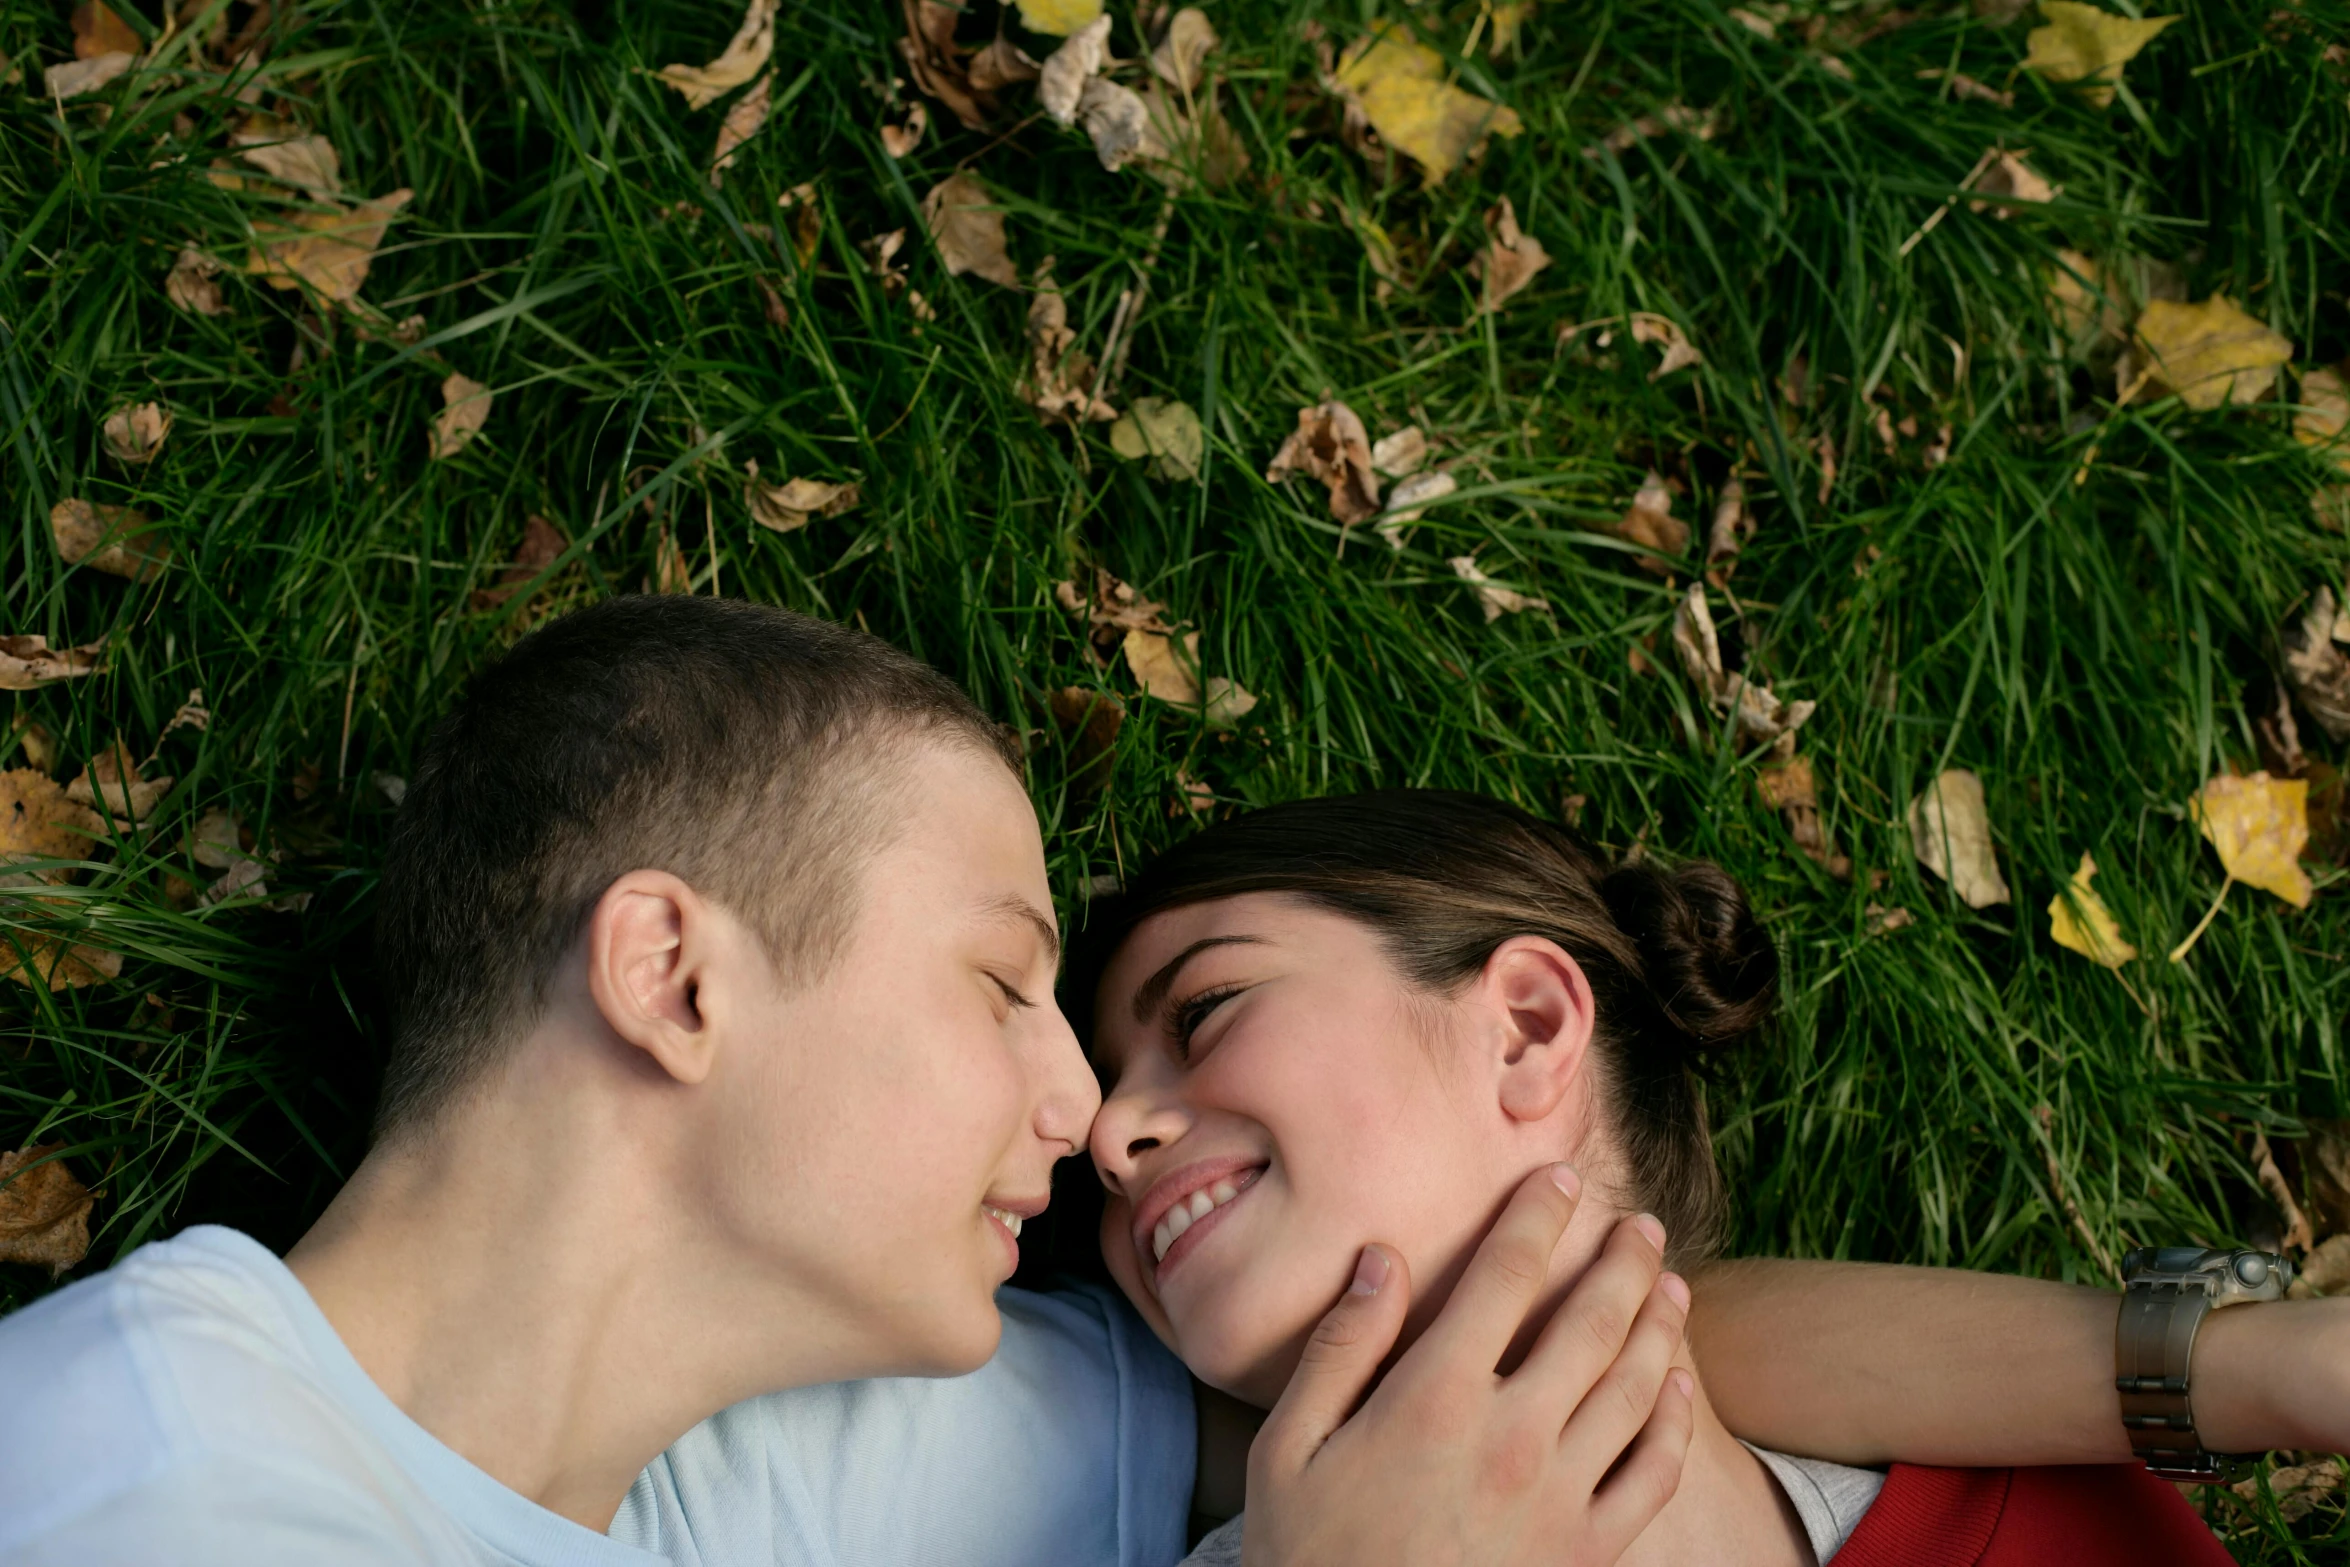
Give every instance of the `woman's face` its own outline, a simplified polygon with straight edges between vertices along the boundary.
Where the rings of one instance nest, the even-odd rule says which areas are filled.
[[[1415,1328],[1431,1316],[1518,1178],[1567,1152],[1556,1117],[1511,1114],[1510,1006],[1488,994],[1490,973],[1450,999],[1411,990],[1368,927],[1282,894],[1252,894],[1163,912],[1141,924],[1114,956],[1096,995],[1095,1058],[1107,1089],[1090,1148],[1108,1191],[1101,1241],[1112,1273],[1157,1332],[1205,1382],[1265,1407],[1280,1394],[1313,1327],[1346,1287],[1362,1246],[1375,1239],[1398,1249],[1412,1270]]]

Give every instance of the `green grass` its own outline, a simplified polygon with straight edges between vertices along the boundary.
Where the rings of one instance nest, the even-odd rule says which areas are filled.
[[[113,646],[106,675],[16,696],[78,763],[118,731],[143,755],[192,687],[216,716],[163,740],[157,770],[179,777],[150,838],[101,853],[58,905],[11,899],[5,924],[122,952],[118,983],[0,997],[0,1148],[57,1140],[102,1191],[91,1267],[189,1222],[226,1221],[287,1243],[358,1157],[379,1047],[364,924],[394,776],[463,675],[522,629],[524,607],[470,608],[539,511],[583,543],[541,605],[641,587],[673,537],[699,590],[749,595],[867,626],[940,665],[1032,737],[1032,785],[1065,898],[1180,835],[1178,768],[1233,806],[1377,783],[1477,787],[1551,814],[1572,794],[1599,842],[1717,858],[1749,886],[1787,954],[1787,1026],[1717,1094],[1740,1249],[1928,1261],[2092,1280],[2129,1243],[2242,1237],[2267,1219],[2246,1163],[2250,1132],[2349,1113],[2350,922],[2334,862],[2306,913],[2241,888],[2186,965],[2162,961],[2219,885],[2183,805],[2208,773],[2251,765],[2283,615],[2350,561],[2307,504],[2322,476],[2278,403],[2211,416],[2145,400],[2119,412],[2042,301],[2055,250],[2159,258],[2285,333],[2305,368],[2350,352],[2350,67],[2350,7],[2199,4],[2129,67],[2123,99],[2103,112],[2016,69],[2025,33],[1947,6],[1843,53],[1846,81],[1798,43],[1801,6],[1768,43],[1704,0],[1541,6],[1519,61],[1461,60],[1461,80],[1516,106],[1526,130],[1432,191],[1348,152],[1298,23],[1311,12],[1343,38],[1376,11],[1218,0],[1225,110],[1252,161],[1240,182],[1177,196],[1118,394],[1187,400],[1211,435],[1200,482],[1164,486],[1018,402],[1025,296],[944,273],[920,241],[920,194],[965,164],[1000,192],[1023,270],[1052,254],[1089,353],[1150,249],[1162,188],[1010,104],[996,136],[961,132],[947,113],[903,164],[879,150],[894,7],[785,7],[772,124],[714,192],[704,174],[721,110],[690,111],[645,69],[715,55],[737,20],[725,7],[415,3],[298,7],[257,71],[152,75],[57,109],[24,84],[0,90],[0,372],[8,630]],[[1651,464],[1680,480],[1697,535],[1735,462],[1762,524],[1734,578],[1747,668],[1820,709],[1803,733],[1831,833],[1862,871],[1841,884],[1797,854],[1671,658],[1672,591],[1604,532]],[[208,182],[244,87],[336,142],[352,192],[416,191],[363,295],[428,332],[409,349],[304,322],[303,300],[235,275],[269,201]],[[1199,627],[1204,664],[1263,698],[1234,734],[1138,701],[1099,791],[1039,705],[1052,688],[1132,683],[1095,665],[1052,584],[1098,563]],[[1398,553],[1332,524],[1315,488],[1260,479],[1297,409],[1330,388],[1380,431],[1420,421],[1464,482]],[[1981,773],[2015,907],[1970,912],[1910,858],[1903,807],[1943,765]],[[175,905],[187,825],[222,805],[287,853],[272,886],[314,894],[305,913]],[[65,495],[136,506],[164,522],[177,564],[146,586],[61,567],[46,516]],[[2085,848],[2141,959],[2116,978],[2051,944],[2042,910]],[[2065,187],[2055,206],[2002,221],[1959,205],[1904,259],[1898,249],[1996,139]],[[1474,313],[1479,213],[1505,193],[1555,263],[1499,317]],[[765,471],[863,480],[863,506],[788,536],[753,528],[739,492],[745,458]],[[1650,385],[1651,350],[1555,348],[1556,329],[1640,309],[1685,323],[1706,364]],[[451,462],[426,461],[426,430],[449,367],[497,388],[484,436]],[[69,48],[62,5],[0,5],[0,48],[32,81]],[[152,397],[179,419],[159,462],[128,470],[103,454],[102,416]],[[1615,126],[1672,101],[1718,110],[1719,133],[1579,156]],[[222,258],[230,315],[174,311],[162,281],[183,244]],[[2246,1560],[2324,1559],[2346,1536],[2328,1511],[2236,1539]],[[1554,610],[1487,623],[1444,559],[1468,554]],[[902,227],[925,324],[866,271],[857,242]],[[1383,296],[1342,213],[1367,214],[1399,242],[1415,285]],[[1871,435],[1874,407],[1957,433],[1946,465]],[[815,180],[824,222],[811,264],[793,255],[777,195]],[[1460,48],[1477,8],[1413,12],[1432,40]],[[2013,89],[2013,109],[1949,96],[1933,69]],[[0,1306],[37,1295],[46,1276],[0,1268]],[[1869,902],[1909,909],[1909,928],[1871,935]],[[1825,499],[1811,443],[1825,433],[1841,459]],[[1800,356],[1814,395],[1797,409],[1777,389]],[[1626,650],[1654,635],[1658,673],[1633,674]]]

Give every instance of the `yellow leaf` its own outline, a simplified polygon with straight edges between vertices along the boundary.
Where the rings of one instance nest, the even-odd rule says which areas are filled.
[[[2070,0],[2044,0],[2040,8],[2047,24],[2032,30],[2027,37],[2029,52],[2024,65],[2059,83],[2086,82],[2085,96],[2099,108],[2111,102],[2124,65],[2179,17],[2173,16],[2138,21]]]
[[[1065,37],[1092,23],[1103,14],[1102,0],[1016,0],[1022,23],[1031,31],[1053,36]]]
[[[1198,478],[1204,454],[1204,433],[1196,412],[1184,402],[1145,396],[1136,399],[1129,410],[1113,424],[1108,436],[1114,451],[1127,460],[1150,458],[1149,474],[1164,482],[1189,482]]]
[[[1356,100],[1381,139],[1423,165],[1427,184],[1436,184],[1460,164],[1488,133],[1514,138],[1523,128],[1514,110],[1448,84],[1446,59],[1417,41],[1408,28],[1393,27],[1351,45],[1341,59],[1335,78],[1339,89]]]
[[[2137,949],[2123,938],[2117,921],[2090,885],[2098,869],[2091,855],[2085,851],[2074,874],[2048,907],[2052,939],[2059,945],[2115,970],[2138,956]]]
[[[1185,633],[1180,656],[1170,635],[1137,628],[1128,630],[1121,646],[1130,670],[1150,695],[1177,706],[1196,708],[1202,704],[1202,692],[1196,676],[1198,632]]]
[[[82,1261],[89,1248],[88,1219],[95,1199],[57,1155],[63,1144],[53,1143],[0,1153],[0,1261],[47,1266],[53,1278]]]
[[[2207,411],[2227,403],[2246,404],[2264,397],[2275,384],[2277,368],[2291,361],[2291,343],[2233,305],[2225,295],[2216,294],[2198,305],[2156,300],[2146,305],[2134,333],[2148,361],[2144,369],[2192,409]]]
[[[2297,860],[2309,837],[2307,805],[2308,782],[2303,779],[2273,779],[2263,770],[2247,777],[2217,776],[2207,782],[2194,801],[2193,814],[2205,838],[2212,843],[2229,878],[2270,892],[2299,908],[2307,906],[2313,894],[2312,884]]]

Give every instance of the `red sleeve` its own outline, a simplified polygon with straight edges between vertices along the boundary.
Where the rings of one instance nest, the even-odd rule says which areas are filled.
[[[1833,1567],[2232,1567],[2232,1559],[2179,1491],[2135,1464],[1982,1470],[1893,1466],[1884,1489],[1833,1561]]]

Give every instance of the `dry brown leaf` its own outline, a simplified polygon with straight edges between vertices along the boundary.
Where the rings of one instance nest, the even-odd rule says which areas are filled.
[[[813,518],[838,516],[857,505],[861,499],[861,488],[856,482],[834,483],[806,478],[790,478],[780,485],[767,485],[761,481],[756,459],[746,462],[745,502],[756,524],[776,532],[791,532],[803,527]]]
[[[902,159],[912,154],[919,146],[928,127],[928,111],[922,104],[911,104],[904,125],[884,124],[879,134],[886,154],[894,159]]]
[[[1331,514],[1347,526],[1370,519],[1378,513],[1380,486],[1373,468],[1367,433],[1359,417],[1346,404],[1331,400],[1298,411],[1296,429],[1289,435],[1264,473],[1268,483],[1279,483],[1300,472],[1326,484]]]
[[[1630,331],[1635,343],[1664,347],[1663,358],[1647,379],[1653,383],[1680,369],[1702,363],[1702,356],[1688,340],[1679,325],[1670,318],[1654,312],[1632,311],[1625,317],[1611,317],[1589,322],[1567,324],[1559,329],[1557,341],[1562,348],[1588,331],[1598,329],[1594,344],[1603,351],[1613,343],[1617,324],[1628,319]]]
[[[1109,430],[1110,445],[1121,457],[1130,460],[1150,459],[1149,475],[1164,482],[1190,482],[1198,479],[1204,457],[1204,433],[1196,412],[1183,402],[1147,396],[1137,398]]]
[[[1710,141],[1718,129],[1718,117],[1714,110],[1699,111],[1678,102],[1618,127],[1601,140],[1581,148],[1582,156],[1591,161],[1600,161],[1603,150],[1621,155],[1640,141],[1670,133],[1687,134],[1701,141]]]
[[[2142,20],[2116,15],[2073,0],[2040,0],[2044,24],[2027,34],[2028,55],[2023,64],[2057,83],[2085,82],[2084,97],[2100,108],[2111,102],[2125,64],[2179,17],[2175,15]]]
[[[1083,793],[1097,793],[1108,783],[1114,766],[1114,747],[1125,718],[1125,704],[1111,692],[1072,686],[1053,690],[1048,700],[1049,709],[1069,748],[1069,775],[1071,784]]]
[[[1050,36],[1069,36],[1103,18],[1103,0],[1015,0],[1024,26],[1029,30]]]
[[[1216,48],[1220,40],[1205,13],[1198,8],[1187,6],[1178,11],[1169,22],[1165,33],[1155,46],[1150,59],[1151,69],[1157,77],[1183,93],[1196,93],[1203,82],[1205,57]]]
[[[1170,150],[1167,142],[1154,126],[1150,109],[1137,93],[1104,77],[1096,76],[1085,81],[1077,105],[1077,119],[1092,140],[1101,166],[1114,172],[1137,160],[1165,161]]]
[[[108,85],[128,71],[138,58],[131,52],[113,51],[91,57],[49,66],[43,72],[45,90],[52,99],[61,100],[83,95]]]
[[[109,452],[118,460],[127,464],[143,464],[153,461],[172,427],[173,417],[156,402],[120,406],[107,416],[103,424],[103,436]]]
[[[2269,1493],[2275,1501],[2279,1518],[2289,1525],[2307,1517],[2321,1501],[2342,1489],[2343,1471],[2337,1460],[2328,1457],[2301,1464],[2276,1466],[2266,1474]],[[2256,1477],[2237,1482],[2229,1489],[2246,1503],[2256,1503],[2260,1493],[2260,1479]],[[2335,1237],[2345,1243],[2340,1266],[2350,1265],[2350,1237]],[[2318,1258],[2311,1256],[2310,1265],[2314,1267]]]
[[[1197,708],[1202,704],[1203,694],[1196,675],[1198,632],[1184,633],[1180,654],[1170,634],[1136,628],[1127,632],[1121,645],[1129,670],[1149,695],[1179,707]]]
[[[45,725],[21,714],[14,725],[14,734],[20,746],[26,764],[35,770],[46,773],[52,771],[61,757],[60,745],[53,732]]]
[[[2216,295],[2197,305],[2158,300],[2148,303],[2136,323],[2134,348],[2117,372],[2125,393],[2140,381],[2174,393],[2187,407],[2205,412],[2229,403],[2248,404],[2266,396],[2276,382],[2277,370],[2293,357],[2290,342],[2232,304],[2225,295]]]
[[[2287,681],[2305,709],[2334,740],[2350,739],[2350,656],[2345,656],[2344,645],[2350,645],[2350,617],[2341,613],[2331,587],[2321,587],[2312,595],[2309,606],[2297,625],[2289,625],[2279,632]]]
[[[1864,921],[1870,934],[1887,934],[1909,927],[1915,923],[1915,916],[1904,907],[1888,907],[1871,901],[1864,907]]]
[[[973,274],[1008,288],[1019,286],[1018,270],[1007,254],[1004,214],[985,186],[972,174],[959,172],[934,187],[923,199],[921,214],[949,275]]]
[[[1461,580],[1474,588],[1486,622],[1490,623],[1504,614],[1532,611],[1547,613],[1550,607],[1545,600],[1502,586],[1483,573],[1472,556],[1449,557],[1447,564]]]
[[[907,30],[897,43],[918,89],[945,104],[967,128],[978,130],[986,127],[999,107],[991,89],[1000,83],[978,81],[979,67],[987,63],[1001,42],[968,63],[953,37],[962,10],[935,0],[901,0]]]
[[[1810,757],[1791,754],[1765,765],[1757,774],[1757,790],[1766,805],[1781,814],[1795,848],[1837,880],[1850,880],[1852,860],[1840,852],[1828,834],[1819,811],[1815,775]],[[1782,744],[1790,749],[1794,742],[1790,734]]]
[[[1425,463],[1428,451],[1428,439],[1418,426],[1408,426],[1380,438],[1370,448],[1371,463],[1375,472],[1390,478],[1404,478],[1417,472]]]
[[[220,286],[216,280],[221,264],[192,248],[182,248],[165,282],[167,298],[175,307],[206,316],[217,316],[226,312],[226,307]]]
[[[233,133],[230,141],[240,149],[239,157],[279,182],[319,199],[340,197],[342,190],[339,154],[329,137],[313,134],[299,134],[272,116],[254,115]]]
[[[1970,907],[1978,909],[2011,902],[2010,891],[1999,870],[1993,846],[1983,787],[1978,776],[1963,768],[1944,771],[1910,806],[1906,817],[1914,854],[1925,867],[1947,881]]]
[[[1258,698],[1229,677],[1211,676],[1206,679],[1203,707],[1203,718],[1210,728],[1222,730],[1234,729],[1241,720],[1258,705]]]
[[[1481,280],[1480,312],[1494,312],[1530,284],[1536,275],[1550,265],[1550,258],[1540,242],[1520,229],[1510,199],[1506,196],[1484,214],[1487,246],[1470,260],[1471,274]]]
[[[757,76],[766,67],[773,50],[776,0],[749,0],[742,22],[724,51],[705,66],[671,64],[658,71],[659,78],[681,92],[689,108],[698,110]]]
[[[1088,645],[1097,661],[1104,664],[1118,654],[1126,632],[1137,629],[1165,634],[1172,629],[1165,617],[1165,607],[1138,594],[1131,586],[1098,567],[1093,570],[1091,594],[1081,592],[1074,580],[1055,585],[1055,597],[1068,612],[1086,616]]]
[[[1400,551],[1404,546],[1407,529],[1424,517],[1426,508],[1434,502],[1456,492],[1459,484],[1450,472],[1435,471],[1414,474],[1398,482],[1388,496],[1385,510],[1375,525],[1375,531],[1391,548]]]
[[[1676,610],[1672,639],[1682,667],[1717,716],[1735,715],[1733,741],[1740,749],[1757,744],[1775,744],[1793,735],[1817,709],[1813,701],[1782,702],[1769,687],[1750,682],[1742,672],[1726,671],[1703,582],[1693,582]]]
[[[1108,63],[1108,38],[1111,22],[1105,15],[1071,33],[1040,66],[1036,100],[1054,122],[1064,127],[1075,125],[1085,88]]]
[[[1082,422],[1106,422],[1116,419],[1118,410],[1092,391],[1096,369],[1088,357],[1074,347],[1075,334],[1067,325],[1066,299],[1050,277],[1051,257],[1040,266],[1027,318],[1031,358],[1019,392],[1048,421],[1076,425]]]
[[[142,47],[139,35],[115,12],[99,0],[84,0],[70,12],[69,23],[74,41],[74,54],[77,59],[87,60],[114,53],[139,53]]]
[[[1990,207],[2001,218],[2010,217],[2024,203],[2047,204],[2062,194],[2063,187],[2051,183],[2022,161],[2027,149],[2017,152],[1994,149],[1984,170],[1973,182],[1970,188],[1983,194],[1969,203],[1970,211],[1981,212]]]
[[[2305,1299],[2340,1294],[2350,1287],[2350,1233],[2337,1233],[2315,1246],[2303,1261],[2287,1294],[2290,1299]]]
[[[105,809],[117,819],[117,826],[127,832],[149,817],[174,784],[172,778],[143,779],[125,744],[119,737],[101,753],[66,788],[66,798],[75,804]]]
[[[0,865],[20,866],[30,861],[75,861],[90,858],[95,843],[104,837],[107,824],[85,803],[75,801],[52,778],[32,767],[0,771]],[[0,886],[18,888],[67,882],[73,874],[71,866],[57,866],[42,870],[10,870],[0,876]]]
[[[2014,107],[2015,97],[2012,92],[1993,88],[1963,73],[1935,68],[1923,68],[1914,73],[1917,80],[1948,80],[1952,96],[1964,100],[1975,100],[1994,104],[2002,108],[2010,109]]]
[[[164,570],[171,557],[170,547],[154,534],[148,517],[134,509],[94,503],[73,497],[56,503],[50,517],[54,543],[68,566],[82,565],[140,583],[152,580]]]
[[[52,1143],[0,1154],[0,1262],[46,1266],[53,1278],[79,1264],[87,1255],[90,1241],[87,1222],[95,1199],[56,1154],[65,1145]]]
[[[2084,852],[2066,887],[2060,890],[2048,906],[2051,938],[2059,945],[2110,969],[2118,969],[2138,956],[2138,950],[2123,938],[2118,922],[2090,884],[2098,869],[2091,854]]]
[[[517,553],[494,585],[474,590],[468,600],[475,611],[487,611],[501,607],[560,558],[570,548],[570,542],[559,526],[534,512],[526,517],[523,537]]]
[[[741,148],[762,130],[771,112],[772,73],[759,77],[754,86],[731,104],[723,118],[714,146],[709,182],[713,189],[721,188],[723,173],[738,161]],[[917,104],[915,114],[924,113]]]
[[[428,455],[431,460],[445,460],[464,450],[481,431],[491,410],[495,393],[489,388],[456,371],[445,378],[440,390],[445,405],[435,416],[430,434]]]
[[[975,89],[990,93],[1003,87],[1038,80],[1041,70],[1040,64],[1001,34],[971,57],[967,79]]]
[[[1721,493],[1709,528],[1706,558],[1710,579],[1717,588],[1726,583],[1744,546],[1754,535],[1758,524],[1746,506],[1742,480],[1732,476],[1726,483]]]
[[[101,672],[106,644],[102,641],[69,648],[50,649],[44,636],[27,634],[0,637],[0,689],[29,690],[54,682]]]
[[[356,297],[389,224],[413,196],[404,188],[348,210],[300,212],[290,216],[291,229],[273,224],[257,228],[262,241],[245,268],[270,286],[282,290],[308,289],[326,304],[346,304]]]
[[[1638,556],[1635,562],[1643,569],[1668,579],[1689,545],[1690,532],[1687,524],[1671,516],[1673,493],[1659,474],[1651,470],[1615,529],[1616,536],[1655,554]]]
[[[2350,474],[2350,440],[2344,440],[2346,429],[2350,429],[2350,384],[2346,384],[2346,372],[2350,372],[2350,363],[2312,370],[2302,376],[2294,429],[2297,440],[2321,452],[2335,468]]]
[[[1363,115],[1385,143],[1420,163],[1427,184],[1435,185],[1472,155],[1489,134],[1515,138],[1524,127],[1515,111],[1450,84],[1450,67],[1442,55],[1418,42],[1410,28],[1397,23],[1353,43],[1342,55],[1331,83],[1335,90]]]

